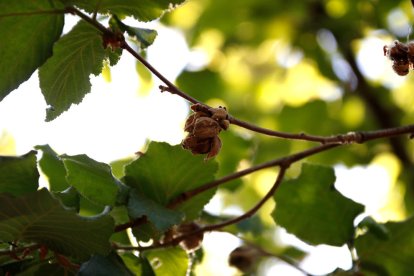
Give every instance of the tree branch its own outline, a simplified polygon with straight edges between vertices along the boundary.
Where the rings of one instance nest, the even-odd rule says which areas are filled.
[[[274,184],[265,196],[252,208],[248,211],[242,215],[226,221],[221,223],[214,224],[203,227],[189,233],[184,234],[169,241],[165,243],[152,245],[150,246],[137,248],[135,249],[141,251],[159,248],[163,248],[177,245],[182,241],[190,237],[195,235],[220,229],[230,225],[235,224],[252,216],[263,206],[265,202],[273,196],[277,189],[280,185],[284,177],[286,169],[288,168],[288,165],[284,164],[280,166],[280,170],[278,174],[277,178]]]
[[[210,189],[218,187],[220,185],[230,181],[263,169],[277,166],[281,166],[287,168],[293,163],[297,161],[317,153],[339,146],[339,144],[325,144],[288,156],[260,164],[238,172],[228,175],[224,177],[211,182],[205,184],[199,187],[181,194],[175,199],[171,201],[168,205],[169,208],[174,208],[179,205],[193,197],[197,195]]]

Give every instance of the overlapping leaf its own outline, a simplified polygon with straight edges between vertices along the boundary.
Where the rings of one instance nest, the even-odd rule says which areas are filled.
[[[35,148],[42,151],[42,156],[39,161],[39,165],[43,173],[47,176],[49,185],[51,191],[56,191],[54,192],[62,191],[68,188],[69,186],[65,177],[66,171],[62,160],[58,156],[56,152],[48,145],[40,145]]]
[[[387,230],[387,236],[381,237],[377,233],[370,231],[366,234],[360,237],[355,241],[355,245],[358,254],[360,266],[367,272],[372,272],[376,275],[393,275],[397,276],[414,275],[414,234],[413,230],[414,226],[414,218],[412,217],[404,222],[388,222],[383,225]]]
[[[62,7],[57,5],[57,1],[42,0],[34,1],[28,0],[12,1],[0,0],[0,15],[31,13],[30,15],[11,16],[5,17],[0,16],[0,35],[1,39],[0,48],[0,72],[1,76],[0,81],[0,101],[23,82],[27,80],[37,68],[45,62],[52,54],[53,45],[59,38],[63,28],[64,17],[62,12],[42,14],[43,13],[35,14],[37,12],[55,10]]]
[[[85,0],[61,0],[65,3],[75,5],[89,12],[109,13],[113,14],[133,16],[138,20],[143,21],[150,21],[156,19],[162,15],[165,11],[169,10],[173,7],[184,2],[186,0],[124,0],[121,2],[117,0],[91,0],[93,1]]]
[[[168,203],[182,193],[198,187],[214,179],[214,175],[217,170],[217,164],[213,161],[205,162],[202,156],[194,156],[184,150],[179,146],[171,146],[165,143],[150,143],[150,145],[147,152],[138,159],[126,166],[124,179],[126,184],[135,189],[141,194],[166,207]],[[198,216],[203,207],[210,199],[214,194],[216,190],[212,189],[190,199],[176,208],[184,212],[187,219],[192,219]]]
[[[143,28],[132,27],[123,23],[115,14],[110,20],[109,23],[110,25],[113,29],[121,31],[122,33],[126,32],[130,37],[132,37],[141,49],[147,48],[149,46],[153,43],[157,35],[157,31],[155,30]]]
[[[97,75],[101,73],[105,57],[109,57],[114,63],[116,59],[112,56],[116,53],[109,54],[108,50],[104,49],[100,32],[97,29],[85,22],[80,21],[71,31],[60,39],[55,45],[53,49],[53,56],[40,68],[39,72],[40,86],[46,101],[50,106],[47,111],[47,121],[51,121],[69,108],[73,104],[80,103],[85,95],[90,92],[91,87],[90,78],[91,74]]]
[[[67,175],[66,177],[69,184],[76,188],[78,192],[91,201],[97,204],[104,205],[114,205],[116,200],[118,189],[118,180],[113,176],[109,165],[98,162],[85,155],[81,155],[73,156],[63,155],[62,158],[64,165],[67,171]]]
[[[314,245],[321,244],[327,244],[336,246],[340,246],[352,239],[354,234],[354,229],[353,222],[356,216],[364,210],[363,206],[341,195],[334,187],[335,177],[334,170],[331,168],[307,164],[303,164],[301,175],[295,179],[283,182],[275,195],[276,207],[272,215],[276,223],[284,228],[304,241]]]
[[[180,223],[184,215],[180,212],[166,208],[158,203],[139,193],[134,189],[130,194],[128,204],[128,212],[131,218],[135,219],[143,216],[147,216],[148,218],[154,225],[159,231],[163,232],[172,226]]]
[[[0,156],[0,193],[8,193],[15,196],[19,196],[28,193],[36,191],[38,188],[39,173],[38,173],[36,161],[36,151],[32,151],[20,157],[16,157]]]
[[[54,199],[46,189],[42,189],[26,196],[16,198],[5,195],[0,196],[0,240],[3,241],[14,241],[18,240],[37,242],[45,245],[55,251],[82,259],[87,259],[93,254],[107,255],[110,250],[109,238],[113,231],[114,223],[112,218],[108,215],[90,218],[81,217],[70,211],[63,208],[60,204],[58,200]]]
[[[125,264],[120,256],[113,252],[107,256],[95,255],[87,262],[83,263],[78,273],[79,276],[102,275],[118,275],[131,276],[135,275],[125,266]]]
[[[156,276],[160,276],[169,275],[173,272],[174,275],[178,276],[182,276],[186,275],[188,264],[188,257],[186,252],[182,249],[178,247],[166,249],[156,250],[151,250],[144,256],[147,257],[151,265]]]

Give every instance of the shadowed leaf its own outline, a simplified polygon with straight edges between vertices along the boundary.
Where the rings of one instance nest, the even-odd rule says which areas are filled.
[[[126,275],[133,276],[134,274],[128,269],[123,261],[119,255],[113,252],[106,257],[99,255],[95,255],[88,261],[82,264],[78,273],[78,275],[82,276],[95,275]]]
[[[74,212],[64,209],[61,205],[58,200],[54,199],[46,189],[42,189],[23,197],[15,198],[5,195],[0,195],[0,230],[0,241],[12,241],[19,240],[44,244],[54,251],[76,257],[83,260],[88,258],[95,253],[103,255],[108,254],[110,250],[109,237],[113,233],[114,223],[112,218],[108,215],[88,218],[78,216]]]
[[[184,150],[179,146],[171,146],[165,143],[156,143],[154,142],[149,145],[147,152],[142,156],[125,167],[125,175],[124,179],[126,184],[136,189],[139,193],[166,207],[168,203],[182,193],[200,186],[214,179],[214,175],[217,170],[217,164],[213,161],[205,162],[202,156],[194,156]],[[204,206],[211,198],[215,194],[215,189],[211,189],[187,201],[183,204],[179,205],[177,209],[184,212],[188,221],[197,217]]]
[[[36,191],[38,188],[39,173],[38,173],[36,161],[36,151],[32,151],[20,157],[0,156],[0,193],[8,193],[15,196],[19,196],[28,193]]]
[[[355,245],[359,259],[359,263],[364,270],[376,272],[385,270],[388,275],[399,276],[410,275],[414,275],[414,232],[412,231],[414,227],[414,218],[412,217],[407,220],[400,222],[389,222],[381,225],[387,229],[387,235],[385,238],[372,231],[368,231],[368,233],[356,239]]]

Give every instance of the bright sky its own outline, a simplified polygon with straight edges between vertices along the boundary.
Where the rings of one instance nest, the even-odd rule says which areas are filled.
[[[75,106],[50,123],[44,123],[46,104],[39,89],[37,72],[25,83],[0,102],[0,138],[9,135],[15,140],[15,153],[20,155],[32,150],[35,145],[48,144],[58,152],[72,155],[85,153],[95,160],[106,162],[130,156],[141,149],[147,139],[178,144],[184,136],[183,127],[188,111],[188,104],[176,96],[166,93],[160,93],[157,89],[159,82],[155,80],[155,89],[146,95],[140,95],[138,78],[135,68],[135,60],[125,52],[119,63],[111,69],[112,82],[107,83],[102,76],[91,77],[92,89],[80,105]],[[391,156],[381,160],[376,160],[374,166],[349,168],[342,166],[336,166],[337,181],[336,187],[347,196],[366,205],[368,214],[387,219],[387,215],[380,212],[389,203],[387,195],[392,191],[395,174],[398,168],[390,169]],[[154,25],[159,34],[154,44],[148,51],[148,60],[170,80],[175,79],[179,72],[190,62],[196,66],[200,59],[189,60],[194,57],[202,57],[199,52],[195,54],[190,52],[183,37],[177,31]],[[347,249],[328,246],[310,247],[287,233],[281,233],[284,240],[311,253],[302,263],[302,267],[311,273],[319,274],[328,273],[338,266],[344,269],[350,268],[351,260]],[[205,246],[215,253],[207,255],[206,262],[213,264],[213,274],[230,275],[236,271],[227,266],[227,256],[239,243],[238,239],[221,234],[211,234],[206,236]],[[381,39],[373,38],[362,44],[358,60],[371,79],[379,79],[383,76],[394,76],[380,69],[376,61],[379,55],[373,53],[372,49],[382,49],[383,43]],[[267,275],[303,275],[282,262],[270,261]],[[74,24],[73,17],[68,16],[69,25]],[[217,243],[221,246],[219,250],[212,245]],[[330,259],[330,262],[319,262]]]

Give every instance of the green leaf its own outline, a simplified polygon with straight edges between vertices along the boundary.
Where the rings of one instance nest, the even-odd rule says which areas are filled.
[[[36,242],[44,244],[51,249],[60,253],[78,258],[82,260],[87,259],[94,253],[104,255],[108,254],[111,248],[109,242],[110,235],[113,233],[114,225],[113,219],[107,215],[87,218],[78,216],[74,212],[64,209],[61,205],[58,200],[54,199],[46,189],[42,189],[23,197],[15,198],[5,195],[0,195],[0,231],[0,240],[5,241],[14,241],[18,240]]]
[[[114,205],[115,203],[118,190],[118,180],[112,175],[110,166],[104,163],[101,163],[94,160],[85,155],[79,155],[73,156],[63,155],[61,157],[67,172],[66,178],[69,184],[76,188],[80,194],[94,203],[102,205]]]
[[[39,145],[34,148],[42,151],[42,156],[39,162],[39,165],[43,173],[48,177],[49,187],[51,191],[63,191],[69,187],[66,178],[66,170],[62,161],[54,150],[48,145]]]
[[[18,157],[0,156],[0,193],[8,193],[12,195],[17,196],[23,195],[37,190],[38,186],[39,174],[37,168],[36,151],[32,151],[22,156]]]
[[[125,263],[127,267],[135,273],[135,275],[140,276],[155,276],[155,275],[152,268],[150,264],[146,258],[140,257],[140,258],[130,253],[126,253],[121,256]]]
[[[182,193],[198,187],[214,179],[214,175],[218,168],[217,163],[213,161],[205,162],[202,156],[194,156],[184,150],[179,146],[171,146],[165,143],[158,143],[152,142],[145,154],[125,167],[125,173],[124,182],[131,187],[137,189],[137,191],[163,206],[167,206],[170,201]],[[210,189],[178,206],[177,209],[184,212],[188,221],[197,217],[204,206],[211,198],[215,194],[215,189]]]
[[[156,276],[170,275],[173,271],[175,276],[186,275],[188,264],[188,257],[186,252],[182,249],[176,246],[175,248],[152,250],[146,253],[145,256],[149,261],[154,271]]]
[[[53,49],[53,56],[40,68],[39,72],[40,86],[47,103],[50,107],[47,111],[47,121],[51,121],[67,110],[73,104],[80,103],[85,95],[90,92],[91,85],[89,76],[90,74],[99,75],[101,72],[106,54],[106,50],[103,48],[103,44],[100,32],[96,28],[81,20],[71,31],[60,39],[55,45]]]
[[[88,262],[83,263],[79,270],[78,275],[82,276],[97,275],[128,275],[133,276],[134,274],[128,269],[123,261],[119,255],[113,252],[106,257],[98,255],[94,255]]]
[[[122,159],[111,162],[110,165],[114,176],[120,179],[125,175],[124,169],[126,165],[132,162],[134,160],[130,157],[129,157]]]
[[[276,207],[272,214],[274,219],[277,224],[283,227],[289,232],[306,242],[314,245],[321,244],[327,244],[336,246],[340,246],[353,239],[354,229],[353,222],[356,216],[364,210],[363,206],[341,195],[334,187],[335,178],[334,169],[316,165],[304,164],[300,176],[295,179],[283,182],[274,197],[276,201]]]
[[[145,215],[152,222],[159,231],[163,232],[172,226],[180,223],[183,217],[183,213],[173,210],[166,208],[158,203],[141,194],[134,189],[132,189],[129,199],[128,204],[128,210],[129,216],[133,219],[139,218]]]
[[[60,199],[61,203],[66,207],[73,210],[78,213],[80,209],[80,203],[81,197],[77,190],[74,187],[70,186],[69,188],[61,192],[54,192],[53,194],[56,198]]]
[[[402,222],[390,222],[383,224],[388,233],[388,239],[384,239],[380,237],[375,233],[371,231],[364,235],[357,238],[355,242],[355,246],[359,259],[359,263],[363,269],[377,273],[380,271],[381,273],[395,276],[414,275],[414,231],[414,217],[412,217]]]
[[[185,71],[180,74],[177,80],[177,84],[182,90],[187,92],[191,96],[196,98],[203,102],[207,101],[214,98],[221,98],[224,96],[222,91],[226,91],[226,87],[225,84],[218,73],[207,69],[203,69],[205,70],[195,72]]]
[[[162,237],[163,233],[157,230],[156,228],[152,222],[149,222],[142,224],[138,227],[134,227],[132,228],[132,232],[135,237],[138,241],[147,242],[151,240],[152,239],[153,241],[157,241]]]
[[[372,217],[368,216],[369,217],[366,217],[359,223],[357,227],[362,229],[368,231],[373,234],[378,238],[384,240],[389,239],[389,234],[388,230],[384,225],[379,223],[375,221]]]
[[[91,13],[96,12],[103,13],[107,13],[121,15],[126,15],[135,17],[138,21],[150,21],[156,19],[162,15],[165,11],[169,11],[175,6],[184,2],[186,0],[123,0],[121,4],[119,0],[63,0],[64,3],[73,4]]]
[[[23,82],[27,80],[37,68],[43,64],[52,54],[53,45],[59,38],[63,29],[64,17],[63,12],[59,13],[37,14],[25,15],[2,17],[2,15],[21,13],[33,13],[39,11],[50,11],[61,7],[56,5],[56,1],[42,0],[34,1],[28,0],[12,1],[0,0],[0,35],[1,39],[0,48],[0,70],[1,74],[0,83],[0,101]]]
[[[126,32],[130,37],[134,39],[138,46],[142,49],[144,49],[151,45],[154,41],[157,35],[157,31],[150,29],[132,27],[123,23],[116,15],[113,15],[110,20],[109,23],[112,28],[113,29],[121,31],[122,33]]]

